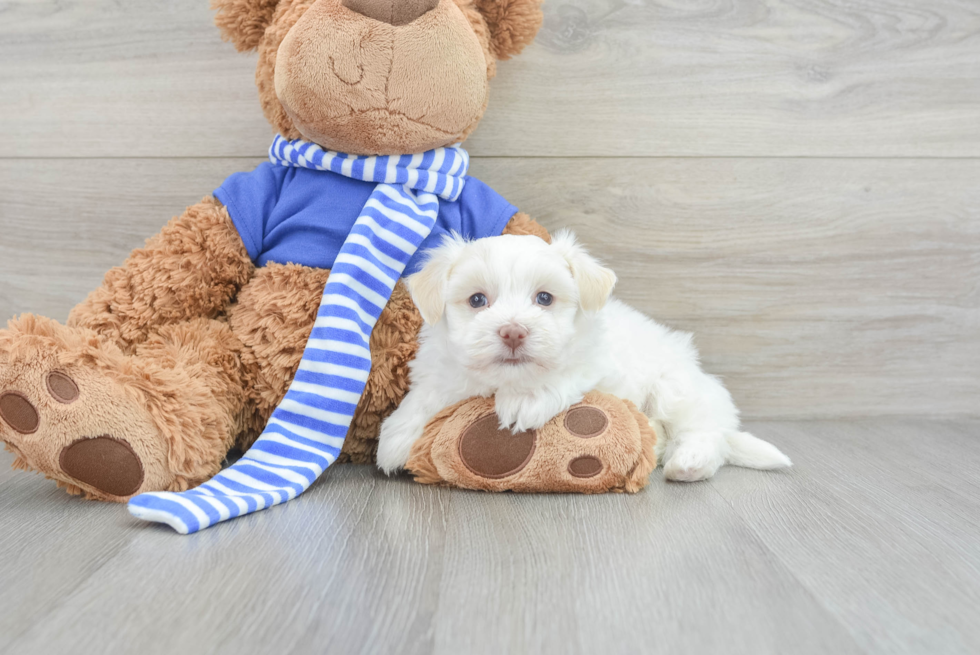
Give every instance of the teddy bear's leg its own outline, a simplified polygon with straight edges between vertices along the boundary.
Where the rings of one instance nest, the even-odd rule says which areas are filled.
[[[189,208],[105,277],[103,285],[72,311],[67,325],[25,314],[0,332],[0,439],[19,455],[16,465],[36,469],[94,497],[121,500],[139,490],[187,487],[215,473],[227,448],[228,430],[216,426],[230,421],[226,394],[243,394],[244,383],[237,379],[229,390],[208,371],[229,366],[226,355],[238,363],[240,346],[226,325],[210,319],[220,315],[254,270],[245,248],[224,207],[210,197]],[[93,460],[110,463],[92,469]]]
[[[155,490],[183,490],[215,475],[235,437],[243,428],[249,374],[241,366],[242,345],[224,322],[204,318],[165,326],[147,336],[131,355],[87,328],[70,328],[44,318],[27,316],[11,321],[0,337],[0,437],[18,457],[15,467],[38,470],[75,493],[102,500],[122,501],[135,494]]]

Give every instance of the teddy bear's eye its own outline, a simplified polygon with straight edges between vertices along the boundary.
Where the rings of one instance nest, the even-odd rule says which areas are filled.
[[[485,295],[481,293],[476,293],[469,297],[468,301],[472,308],[479,308],[487,306],[487,299]]]
[[[544,306],[550,306],[553,301],[553,297],[550,293],[546,292],[541,292],[537,294],[536,300],[537,304]]]

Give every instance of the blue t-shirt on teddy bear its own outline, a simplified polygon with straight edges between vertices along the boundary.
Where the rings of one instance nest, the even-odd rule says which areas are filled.
[[[338,253],[376,184],[350,178],[330,172],[298,167],[277,166],[265,161],[252,171],[233,174],[214,192],[214,196],[225,205],[254,263],[261,267],[269,262],[292,263],[319,268],[331,268]],[[499,235],[517,209],[489,187],[477,179],[466,176],[463,192],[455,202],[440,199],[438,220],[433,230],[407,265],[404,275],[416,272],[422,263],[424,250],[440,245],[444,237],[453,231],[472,239]]]

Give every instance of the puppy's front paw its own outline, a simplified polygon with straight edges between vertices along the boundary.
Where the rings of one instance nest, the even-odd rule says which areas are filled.
[[[504,395],[498,394],[495,400],[496,411],[499,419],[501,429],[509,429],[515,433],[538,429],[542,427],[555,416],[567,409],[566,405],[557,399],[546,396],[532,395]]]
[[[377,454],[377,464],[386,474],[390,475],[403,468],[408,460],[414,443],[421,437],[424,430],[425,422],[416,420],[403,420],[396,412],[383,423],[380,430]]]

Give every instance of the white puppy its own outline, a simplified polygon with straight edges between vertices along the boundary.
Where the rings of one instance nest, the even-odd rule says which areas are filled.
[[[518,431],[538,428],[595,389],[631,400],[649,419],[659,436],[657,453],[668,479],[693,481],[711,477],[725,463],[760,469],[788,467],[792,462],[773,445],[739,430],[738,410],[720,380],[703,372],[690,334],[672,331],[609,296],[617,278],[582,249],[570,233],[558,233],[550,245],[535,236],[503,236],[468,242],[450,239],[432,251],[424,269],[407,279],[411,294],[424,319],[417,356],[411,365],[410,389],[400,406],[382,425],[377,456],[378,466],[389,473],[403,467],[428,421],[443,408],[469,397],[494,395],[501,426]]]

